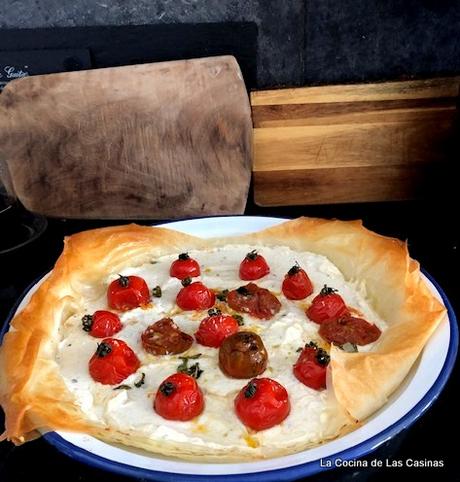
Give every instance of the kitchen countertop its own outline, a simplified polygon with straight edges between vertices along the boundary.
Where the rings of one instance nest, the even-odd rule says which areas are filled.
[[[275,208],[262,208],[249,204],[245,214],[284,217],[313,216],[344,219],[363,219],[365,226],[381,234],[408,240],[410,254],[440,283],[458,313],[460,302],[460,294],[457,276],[458,268],[458,227],[454,221],[453,209],[447,200],[432,202],[425,201],[319,206],[306,206]],[[439,398],[424,416],[403,432],[366,457],[369,462],[374,458],[404,461],[408,459],[425,460],[443,460],[445,467],[428,469],[412,468],[385,468],[337,469],[315,476],[310,480],[329,481],[357,481],[401,480],[411,476],[423,476],[426,472],[435,477],[443,476],[447,480],[458,480],[458,467],[456,463],[453,444],[446,436],[447,427],[452,427],[452,419],[460,405],[458,390],[454,390],[455,380],[459,371],[456,365],[450,380]],[[2,325],[10,310],[25,288],[41,275],[49,271],[62,250],[62,240],[64,236],[83,230],[116,223],[112,221],[76,221],[55,219],[49,221],[48,228],[41,237],[26,247],[0,257],[1,274],[0,281],[0,320]],[[57,475],[65,477],[66,482],[104,480],[116,482],[133,480],[126,477],[103,472],[70,459],[56,450],[41,438],[16,448],[9,442],[0,443],[0,480],[4,482],[35,479],[39,473],[50,479]]]

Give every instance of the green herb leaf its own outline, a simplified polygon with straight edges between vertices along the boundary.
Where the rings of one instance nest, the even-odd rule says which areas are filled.
[[[113,390],[127,389],[126,390],[132,389],[132,387],[128,385],[124,384],[118,386],[113,388]]]
[[[183,360],[179,366],[178,366],[176,371],[178,372],[185,373],[188,368],[188,359],[183,359]]]
[[[233,317],[237,322],[239,326],[243,326],[244,324],[244,319],[241,315],[237,314],[234,314]]]
[[[220,301],[225,302],[227,301],[227,296],[229,292],[229,290],[227,289],[225,289],[220,292],[216,294],[216,298]]]
[[[184,357],[178,357],[181,359],[192,359],[192,360],[200,358],[203,355],[200,353],[197,354]]]
[[[193,364],[189,368],[188,361],[197,359],[201,357],[201,353],[199,353],[194,355],[185,357],[178,357],[183,361],[177,368],[177,372],[184,373],[188,375],[192,376],[197,379],[200,377],[203,372],[198,363]]]
[[[200,367],[199,363],[197,362],[188,368],[188,369],[186,373],[187,374],[197,379],[200,377],[203,372],[203,371]]]
[[[141,377],[136,383],[135,381],[134,385],[136,388],[140,388],[145,382],[145,373],[143,372],[141,373]]]

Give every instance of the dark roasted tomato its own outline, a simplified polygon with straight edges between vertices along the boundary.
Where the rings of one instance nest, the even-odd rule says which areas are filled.
[[[155,397],[154,404],[154,409],[159,415],[168,420],[185,421],[191,420],[201,414],[204,408],[204,397],[194,377],[183,373],[176,373],[166,378],[160,385]]]
[[[315,343],[310,342],[303,348],[297,361],[293,367],[294,374],[299,381],[305,385],[316,390],[319,390],[326,387],[326,373],[330,358],[326,351],[318,347]]]
[[[105,338],[98,346],[96,352],[89,361],[89,370],[90,374],[94,380],[103,384],[117,384],[121,382],[130,375],[136,372],[140,366],[140,361],[132,350],[124,341],[111,338]]]
[[[160,355],[177,354],[182,353],[190,348],[193,342],[193,337],[181,331],[171,318],[164,318],[147,327],[141,336],[142,345],[147,352],[156,355]]]
[[[210,309],[208,312],[208,316],[201,321],[199,328],[195,335],[196,341],[202,345],[217,348],[221,345],[225,338],[237,332],[239,327],[237,320],[232,315],[223,314],[217,309]]]
[[[248,253],[240,265],[239,272],[240,279],[250,281],[259,279],[266,275],[271,271],[264,257],[254,250]]]
[[[171,265],[170,270],[170,276],[177,278],[181,280],[190,277],[195,277],[200,276],[200,267],[197,261],[193,259],[186,253],[181,253],[178,257]]]
[[[288,394],[285,388],[280,384],[274,380],[267,378],[255,378],[248,383],[238,394],[234,402],[235,410],[238,417],[245,426],[257,431],[268,429],[279,424],[286,419],[290,412],[290,404]]]
[[[346,315],[341,318],[324,323],[320,326],[319,333],[321,337],[330,343],[341,345],[348,343],[361,346],[366,345],[375,341],[380,337],[381,331],[376,325],[372,324],[361,318],[354,317],[350,315]]]
[[[109,286],[107,294],[108,304],[110,308],[125,311],[150,303],[150,295],[148,286],[143,278],[136,276],[120,276],[118,279],[113,281]]]
[[[192,283],[190,278],[186,278],[182,281],[183,287],[177,295],[176,300],[179,307],[183,310],[203,310],[211,308],[215,302],[215,294],[202,283],[198,281]]]
[[[92,336],[98,338],[110,337],[118,332],[122,329],[122,324],[118,315],[108,311],[100,310],[91,315],[84,315],[82,319],[83,330],[88,332]]]
[[[227,375],[234,378],[250,378],[259,375],[265,371],[267,364],[268,357],[267,352],[261,338],[257,334],[247,331],[241,331],[229,336],[222,342],[219,352],[219,365],[222,371]]]
[[[258,287],[255,283],[250,283],[245,286],[239,287],[238,289],[230,291],[227,296],[227,302],[230,307],[236,311],[243,312],[260,319],[270,319],[280,310],[281,304],[277,298],[267,289]]]
[[[321,291],[312,301],[312,303],[306,312],[307,316],[313,321],[319,324],[332,320],[337,319],[342,316],[346,315],[349,311],[342,297],[336,292],[338,291],[325,285],[324,286]]]
[[[301,300],[305,298],[310,295],[313,291],[313,286],[306,272],[298,265],[294,265],[288,272],[285,276],[282,285],[282,289],[283,293],[288,299],[293,300]]]

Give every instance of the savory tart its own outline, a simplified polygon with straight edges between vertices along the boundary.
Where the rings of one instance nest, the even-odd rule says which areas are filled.
[[[352,430],[387,402],[388,397],[399,386],[446,311],[424,284],[417,262],[409,257],[406,244],[368,231],[359,223],[300,218],[259,232],[237,237],[201,239],[163,228],[130,225],[82,232],[66,239],[64,250],[53,270],[21,312],[12,321],[0,352],[0,400],[6,414],[5,437],[19,444],[46,430],[56,429],[83,432],[104,439],[183,459],[218,460],[243,460],[277,456],[303,450]]]

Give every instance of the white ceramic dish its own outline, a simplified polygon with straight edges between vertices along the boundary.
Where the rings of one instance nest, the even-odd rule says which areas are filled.
[[[46,440],[71,457],[100,468],[145,479],[183,481],[198,480],[233,480],[237,481],[262,480],[267,481],[294,480],[327,469],[337,457],[343,460],[358,458],[370,452],[415,421],[437,398],[449,376],[455,360],[458,343],[458,333],[454,314],[446,297],[438,285],[426,275],[427,284],[448,309],[448,314],[429,341],[411,372],[386,405],[360,428],[338,439],[299,453],[274,459],[236,464],[194,463],[169,459],[126,447],[112,445],[86,435],[61,432],[52,432],[45,435]],[[203,237],[224,236],[257,231],[284,221],[278,218],[233,216],[229,217],[195,219],[164,224],[169,228]],[[21,309],[40,284],[41,280],[26,293],[17,309]]]

